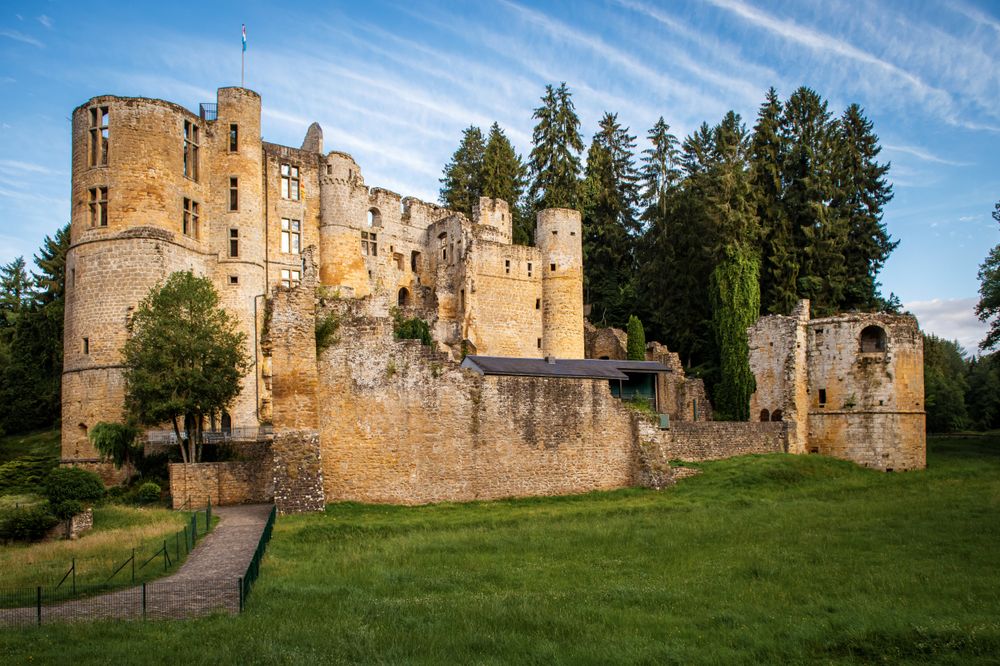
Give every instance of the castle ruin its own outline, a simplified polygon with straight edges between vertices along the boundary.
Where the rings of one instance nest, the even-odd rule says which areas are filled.
[[[196,115],[170,101],[99,95],[73,111],[71,246],[67,254],[62,463],[103,468],[86,434],[96,422],[121,420],[124,394],[121,353],[132,311],[153,287],[181,269],[209,278],[251,345],[252,365],[231,408],[211,429],[244,434],[262,445],[259,461],[170,466],[174,502],[204,497],[223,502],[275,499],[282,511],[309,510],[338,499],[406,503],[578,492],[627,486],[670,474],[666,460],[718,458],[741,453],[812,450],[805,442],[817,441],[821,452],[860,459],[869,454],[835,447],[840,427],[811,413],[809,419],[716,425],[700,381],[686,378],[676,355],[653,342],[644,362],[626,368],[607,333],[584,328],[582,225],[577,211],[552,209],[539,212],[534,247],[512,245],[509,204],[483,197],[470,220],[460,213],[365,184],[360,167],[345,152],[324,152],[322,130],[313,123],[299,149],[261,140],[261,97],[245,88],[220,88],[216,103],[203,104]],[[465,358],[598,359],[599,373],[566,374],[558,362],[536,374],[477,372],[459,364]],[[799,406],[795,370],[754,399],[790,416]],[[393,338],[393,321],[396,311],[428,321],[435,346]],[[670,416],[669,430],[638,413],[618,399],[648,389],[655,411]],[[329,349],[316,349],[316,322],[333,320],[339,328]],[[916,382],[897,377],[886,391],[916,391]],[[916,349],[906,363],[885,371],[915,372]],[[778,356],[792,338],[784,337],[768,364],[787,366]],[[893,328],[889,333],[895,360],[902,349]],[[797,341],[800,329],[774,324]]]

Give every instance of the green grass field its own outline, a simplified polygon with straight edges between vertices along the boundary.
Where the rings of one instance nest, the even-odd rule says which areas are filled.
[[[0,658],[4,663],[91,662],[158,663],[181,654],[188,663],[619,663],[998,663],[1000,635],[1000,438],[932,440],[928,471],[886,475],[817,456],[759,456],[702,464],[704,473],[663,492],[631,490],[574,497],[408,508],[338,504],[324,514],[280,518],[246,614],[179,622],[48,627],[0,633]]]

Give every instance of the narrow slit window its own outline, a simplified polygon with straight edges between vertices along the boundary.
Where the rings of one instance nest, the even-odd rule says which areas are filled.
[[[527,262],[527,273],[529,278],[532,277],[533,273],[533,266],[531,262]]]
[[[505,260],[505,273],[508,274],[510,273],[510,260]]]
[[[827,394],[825,389],[819,389],[818,394],[819,406],[822,407],[826,405],[827,399]]]
[[[239,230],[232,227],[229,231],[229,256],[235,258],[239,257]]]
[[[229,211],[238,211],[239,207],[238,177],[229,177]]]
[[[557,264],[553,263],[551,264],[550,265],[550,271],[555,273],[556,269]]]
[[[541,304],[541,299],[536,298],[535,301],[535,308],[536,310],[540,310]]]
[[[238,124],[233,123],[229,125],[229,152],[238,152]]]
[[[83,354],[89,355],[90,351],[89,337],[83,337],[82,340],[82,346]]]

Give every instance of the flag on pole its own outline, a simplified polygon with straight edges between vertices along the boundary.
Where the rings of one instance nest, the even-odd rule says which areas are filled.
[[[242,24],[242,48],[243,52],[245,52],[247,47],[247,42],[246,29],[245,24]]]

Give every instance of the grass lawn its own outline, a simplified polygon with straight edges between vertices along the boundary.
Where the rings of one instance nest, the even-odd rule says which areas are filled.
[[[0,437],[0,464],[4,463],[22,456],[37,456],[51,458],[58,461],[60,453],[60,429],[53,429],[18,435]]]
[[[704,473],[663,492],[630,490],[573,497],[410,508],[337,504],[323,514],[280,518],[257,585],[244,615],[177,622],[60,626],[0,633],[0,659],[6,663],[77,662],[157,663],[180,653],[188,663],[585,663],[997,663],[1000,642],[1000,438],[931,440],[928,471],[886,475],[817,456],[757,456],[703,464]]]
[[[136,548],[136,582],[155,579],[180,566],[175,559],[179,543],[180,561],[186,558],[183,538],[175,543],[175,535],[190,523],[190,514],[161,508],[142,508],[105,504],[94,509],[94,528],[86,532],[78,539],[0,546],[0,596],[5,588],[43,586],[48,589],[57,585],[70,566],[72,559],[76,558],[76,579],[78,586],[103,585],[115,569],[131,555],[132,548]],[[159,557],[140,569],[141,564],[162,548],[166,539],[172,565],[167,570]],[[131,569],[126,566],[110,583],[118,586],[131,583]],[[199,516],[199,534],[204,526],[204,514]]]

